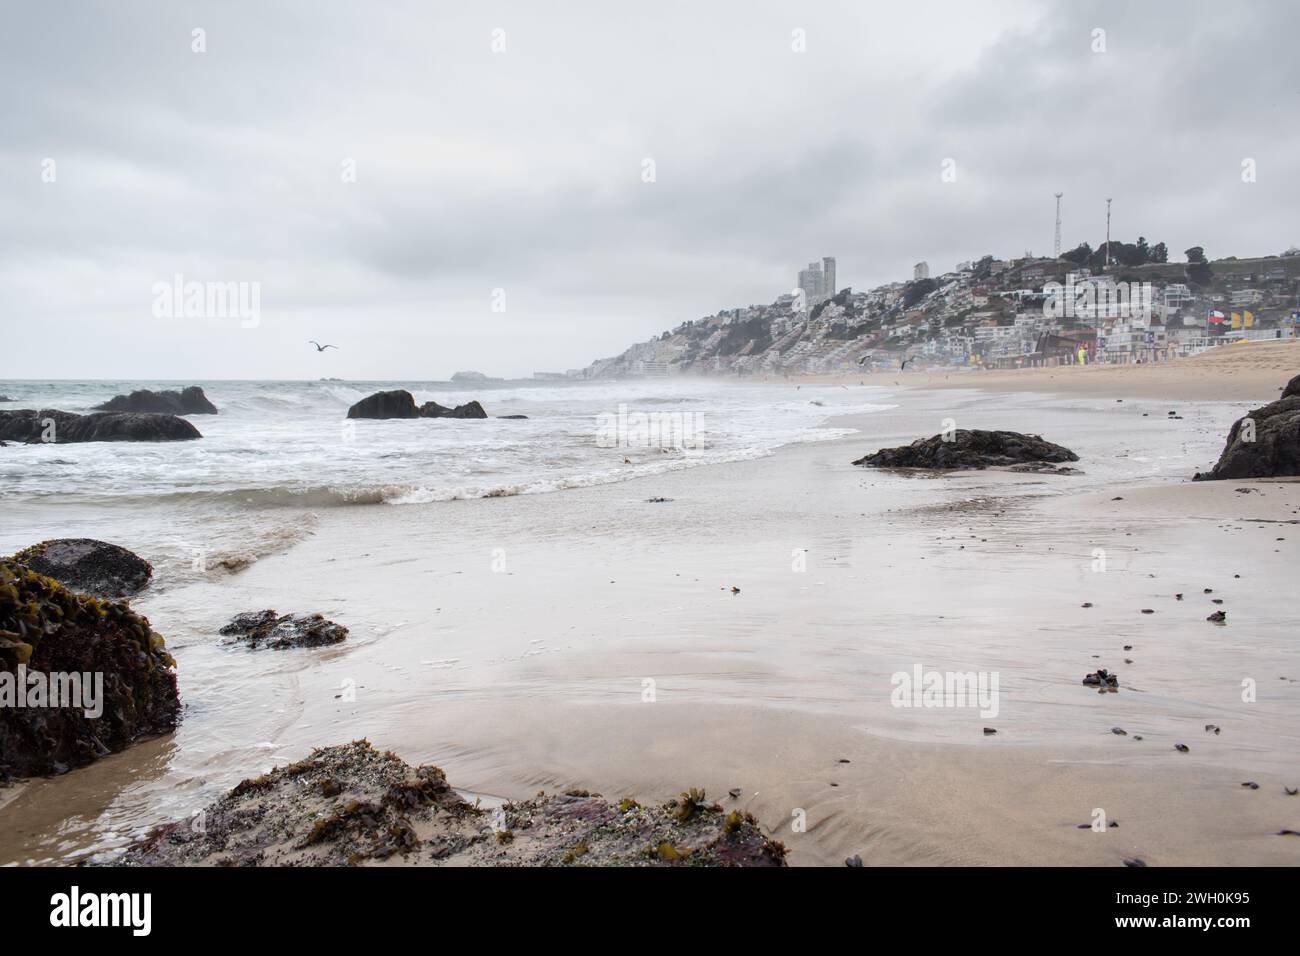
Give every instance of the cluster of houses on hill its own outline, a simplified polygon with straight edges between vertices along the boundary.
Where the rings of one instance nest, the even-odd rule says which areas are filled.
[[[1223,259],[1194,268],[1184,263],[1156,263],[1092,272],[1065,259],[1027,257],[1002,261],[989,256],[932,278],[927,264],[918,262],[910,282],[894,282],[860,293],[848,288],[813,298],[801,287],[771,303],[726,310],[681,325],[569,376],[585,378],[695,374],[777,375],[829,373],[875,369],[999,368],[1065,364],[1158,362],[1246,339],[1292,338],[1300,315],[1300,250],[1260,259]]]

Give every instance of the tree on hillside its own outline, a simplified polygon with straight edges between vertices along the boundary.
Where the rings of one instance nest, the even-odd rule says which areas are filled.
[[[1136,254],[1139,260],[1133,264],[1140,265],[1149,261],[1150,251],[1146,238],[1139,235],[1136,245]]]
[[[1062,254],[1061,258],[1066,260],[1078,266],[1083,266],[1090,262],[1093,255],[1093,251],[1089,243],[1083,242],[1068,252]]]
[[[1211,267],[1205,256],[1203,247],[1195,246],[1184,251],[1187,258],[1186,274],[1188,281],[1195,285],[1206,286],[1211,284],[1213,276]]]
[[[1167,263],[1168,259],[1168,253],[1166,243],[1160,242],[1150,249],[1149,261],[1153,263]]]

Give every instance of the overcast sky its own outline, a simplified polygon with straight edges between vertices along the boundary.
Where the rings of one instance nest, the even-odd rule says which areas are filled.
[[[917,259],[942,272],[963,259],[1051,252],[1055,191],[1063,196],[1063,247],[1104,240],[1105,197],[1114,197],[1113,238],[1167,242],[1173,259],[1198,244],[1212,257],[1274,254],[1300,241],[1299,5],[1293,2],[786,2],[344,3],[3,1],[0,77],[0,378],[444,378],[462,368],[509,376],[581,366],[685,320],[788,292],[809,260],[837,256],[839,285],[860,289],[909,276]],[[189,281],[259,283],[260,320],[156,314],[156,284]],[[1256,182],[1243,182],[1244,159],[1254,160]],[[956,182],[943,180],[946,159],[955,161]],[[340,346],[318,354],[307,338]]]

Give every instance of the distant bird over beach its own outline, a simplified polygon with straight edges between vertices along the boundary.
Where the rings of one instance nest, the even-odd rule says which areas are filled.
[[[327,349],[333,348],[337,350],[338,347],[330,344],[322,345],[313,340],[308,341],[315,346],[318,352],[322,352]]]

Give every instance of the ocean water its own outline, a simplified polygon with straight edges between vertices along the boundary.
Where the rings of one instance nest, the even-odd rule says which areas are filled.
[[[884,389],[650,380],[624,383],[267,382],[13,381],[0,383],[0,393],[15,399],[1,408],[50,408],[83,413],[116,394],[199,384],[220,414],[188,416],[204,437],[190,442],[11,445],[0,454],[0,491],[7,514],[0,547],[18,547],[50,534],[110,536],[129,523],[131,547],[169,563],[222,564],[233,568],[291,544],[312,527],[312,513],[323,508],[366,505],[403,506],[461,499],[552,492],[711,464],[766,456],[785,444],[836,438],[847,431],[825,424],[830,415],[871,413],[893,407]],[[347,407],[377,390],[407,388],[419,403],[432,400],[450,406],[478,399],[490,419],[347,420]],[[526,415],[527,420],[505,420],[504,415]]]

